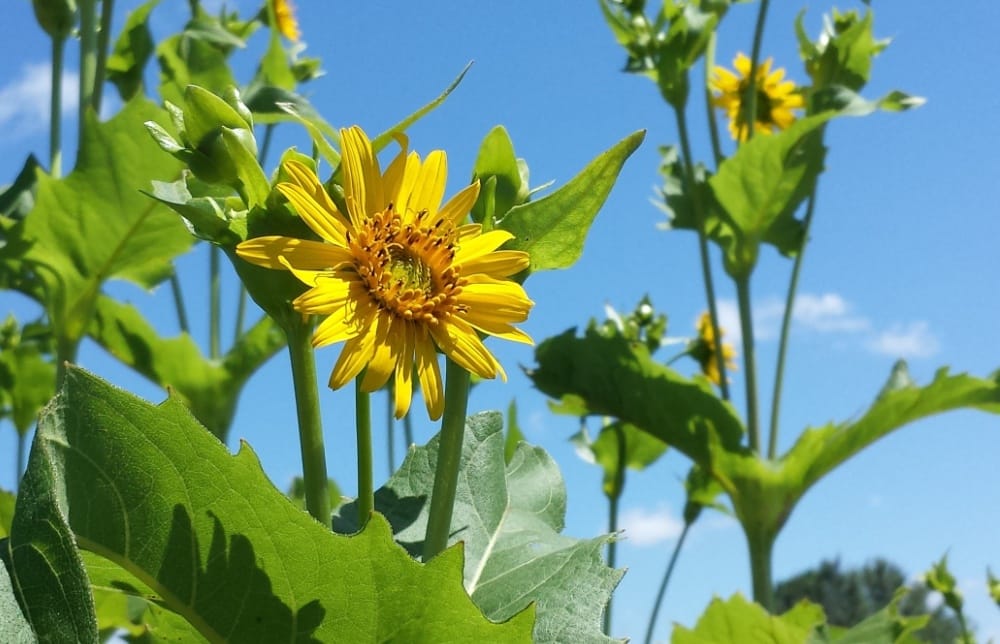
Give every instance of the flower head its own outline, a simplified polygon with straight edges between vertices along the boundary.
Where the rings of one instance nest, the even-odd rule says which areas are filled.
[[[275,269],[288,269],[310,288],[292,302],[295,309],[305,314],[326,316],[314,332],[313,345],[317,347],[339,342],[346,342],[328,382],[333,389],[341,387],[363,371],[362,390],[373,391],[383,386],[394,374],[395,416],[402,417],[410,407],[414,364],[431,419],[440,418],[444,404],[436,349],[470,372],[483,378],[506,377],[501,366],[480,339],[482,333],[532,345],[531,337],[512,325],[525,320],[533,303],[519,284],[506,278],[527,269],[530,260],[524,251],[496,250],[514,235],[500,229],[483,233],[481,225],[463,223],[479,194],[478,182],[464,188],[442,206],[447,170],[445,152],[433,151],[422,161],[416,153],[407,154],[406,145],[383,173],[367,136],[359,127],[341,130],[343,185],[347,214],[339,211],[313,171],[297,161],[287,161],[282,168],[290,180],[276,187],[323,242],[275,236],[251,239],[237,246],[237,255],[252,263]]]
[[[709,313],[705,311],[700,317],[697,324],[698,336],[690,353],[698,361],[702,371],[709,380],[717,385],[721,385],[721,376],[718,368],[717,355],[719,344],[716,340]],[[722,357],[728,370],[735,370],[737,366],[734,360],[736,356],[735,349],[728,343],[721,343]],[[720,327],[720,336],[725,334],[724,330]]]
[[[772,59],[768,58],[757,66],[755,73],[754,89],[756,93],[754,122],[753,126],[754,132],[770,133],[789,127],[796,117],[791,110],[803,108],[804,103],[801,94],[797,93],[795,82],[783,80],[785,72],[781,67],[771,72]],[[751,62],[746,55],[738,53],[733,64],[738,74],[719,66],[715,67],[710,85],[715,92],[714,105],[725,110],[729,118],[729,131],[734,140],[744,141],[748,138],[749,130],[746,120],[747,107],[744,103],[748,90]]]
[[[294,13],[295,7],[290,0],[273,0],[274,15],[276,20],[278,31],[286,38],[294,42],[298,42],[300,37],[300,33],[297,20]]]

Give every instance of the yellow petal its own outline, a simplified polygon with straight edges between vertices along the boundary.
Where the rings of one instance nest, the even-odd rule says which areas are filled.
[[[436,217],[444,193],[447,174],[447,161],[445,153],[439,149],[431,152],[421,164],[413,191],[408,203],[408,209],[417,212],[425,209],[431,217]]]
[[[365,294],[363,285],[357,280],[333,278],[335,279],[324,279],[316,286],[299,295],[293,302],[293,307],[300,312],[317,315],[328,315],[339,309],[347,307],[351,301]]]
[[[418,331],[416,343],[416,356],[417,370],[422,392],[430,419],[435,420],[439,419],[443,413],[444,403],[441,378],[436,350],[425,328],[421,327]]]
[[[513,234],[507,231],[501,230],[494,230],[475,237],[460,239],[458,248],[456,252],[455,259],[455,264],[461,264],[471,259],[479,257],[495,250],[507,241],[514,238]]]
[[[411,152],[406,158],[399,184],[395,192],[386,195],[393,203],[397,212],[405,216],[412,216],[413,212],[409,207],[413,190],[419,173],[421,164],[419,155],[415,152]]]
[[[355,316],[355,307],[349,307],[345,306],[330,313],[318,326],[314,332],[312,339],[312,346],[316,348],[348,340],[361,334],[365,330],[359,324]]]
[[[335,213],[340,221],[346,225],[346,221],[333,202],[326,190],[313,170],[299,161],[289,160],[281,165],[291,184],[300,186],[319,205],[325,210],[331,213]]]
[[[331,374],[329,381],[330,388],[337,389],[356,377],[371,360],[373,355],[376,332],[375,319],[378,309],[367,303],[360,303],[356,315],[357,325],[363,331],[345,343],[337,362]]]
[[[254,238],[237,245],[237,254],[242,258],[252,263],[270,268],[285,268],[279,260],[282,256],[292,265],[299,269],[314,270],[333,269],[353,260],[353,256],[347,250],[328,243],[276,236]]]
[[[347,226],[339,212],[326,210],[299,185],[290,183],[280,183],[277,188],[289,201],[302,219],[317,235],[331,243],[342,247],[346,245],[346,234]]]
[[[361,387],[364,392],[373,392],[384,386],[390,376],[397,367],[397,357],[398,351],[396,337],[399,331],[400,322],[387,315],[379,315],[373,356],[366,369]]]
[[[440,212],[440,217],[456,225],[460,225],[468,215],[476,201],[479,195],[480,185],[478,179],[475,182],[464,188],[450,199],[442,208]]]
[[[469,275],[477,273],[482,273],[499,278],[514,275],[528,268],[530,264],[530,257],[527,253],[520,251],[501,251],[492,252],[480,257],[461,262],[463,274]]]
[[[382,210],[385,206],[380,169],[369,139],[360,127],[354,126],[350,128],[341,130],[342,158],[345,197],[353,224],[358,227],[363,219],[373,213]]]
[[[452,316],[440,324],[429,327],[436,343],[448,357],[467,370],[478,375],[483,378],[492,379],[499,373],[504,381],[506,376],[501,366],[483,344],[476,332],[470,325],[456,316]]]
[[[396,337],[400,351],[397,358],[397,367],[395,373],[394,391],[395,397],[395,418],[402,418],[409,409],[412,398],[412,381],[415,341],[413,324],[403,322],[401,332]]]
[[[475,315],[473,311],[469,311],[464,315],[464,319],[468,321],[473,327],[483,332],[503,339],[530,345],[534,345],[533,339],[528,334],[506,322],[500,322],[489,316],[483,316]]]
[[[404,134],[398,134],[397,139],[401,147],[400,151],[390,164],[386,170],[383,177],[383,186],[385,193],[384,197],[388,203],[392,203],[396,208],[398,212],[401,207],[398,202],[399,191],[404,179],[408,157],[407,151],[408,145],[408,139]]]

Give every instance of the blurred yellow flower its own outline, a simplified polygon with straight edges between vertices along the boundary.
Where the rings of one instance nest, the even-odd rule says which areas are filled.
[[[278,32],[293,42],[298,42],[300,37],[300,33],[297,20],[294,12],[295,8],[290,0],[274,0],[274,14],[276,19]]]
[[[773,60],[769,58],[758,65],[755,71],[755,86],[756,96],[754,124],[754,133],[769,133],[789,127],[795,120],[794,109],[801,109],[805,104],[793,81],[783,80],[785,72],[781,67],[771,72]],[[733,140],[746,141],[749,132],[746,116],[746,107],[743,102],[747,93],[751,64],[750,58],[739,52],[733,63],[738,74],[718,65],[714,69],[710,86],[717,93],[713,100],[714,105],[726,111],[729,119],[729,130]]]
[[[717,385],[722,383],[717,361],[718,344],[713,331],[710,314],[706,311],[700,317],[697,324],[698,336],[691,354],[698,361],[702,371],[709,380]],[[736,370],[737,366],[735,362],[736,352],[729,343],[722,343],[721,347],[722,355],[727,370]],[[720,326],[720,335],[724,335],[725,331]]]
[[[533,345],[532,338],[512,325],[525,320],[533,303],[519,284],[507,278],[528,268],[528,253],[497,249],[514,235],[501,229],[483,233],[481,225],[464,223],[479,194],[479,182],[467,186],[441,207],[448,165],[444,151],[433,151],[422,161],[416,153],[407,154],[406,144],[383,174],[367,135],[358,127],[341,130],[343,185],[347,214],[340,213],[313,171],[301,163],[289,161],[282,166],[290,180],[276,187],[323,242],[276,236],[251,239],[237,246],[237,255],[252,263],[274,269],[287,269],[311,288],[293,301],[294,308],[305,314],[326,316],[314,332],[314,347],[346,341],[329,381],[330,388],[339,388],[365,370],[361,387],[367,392],[381,388],[394,373],[395,415],[401,418],[410,408],[414,363],[430,418],[440,418],[444,404],[436,348],[466,370],[483,378],[506,377],[501,365],[480,340],[480,333]]]

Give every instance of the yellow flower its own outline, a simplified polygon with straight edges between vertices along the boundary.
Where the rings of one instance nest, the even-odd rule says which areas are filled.
[[[698,337],[692,354],[699,363],[702,371],[709,380],[717,385],[722,384],[716,356],[718,349],[718,344],[715,339],[709,312],[704,312],[700,317],[697,325]],[[736,370],[737,366],[734,360],[736,356],[735,350],[729,343],[722,343],[722,356],[727,370]],[[724,329],[720,328],[720,335],[725,335]]]
[[[785,72],[781,67],[771,72],[772,62],[770,58],[758,64],[755,72],[756,104],[755,102],[754,133],[769,133],[787,128],[796,118],[792,110],[802,108],[804,104],[802,95],[796,92],[796,85],[791,81],[783,80]],[[738,53],[733,63],[738,75],[720,66],[715,66],[710,86],[717,93],[713,101],[714,105],[725,110],[729,118],[729,131],[734,140],[745,141],[750,133],[746,121],[746,107],[743,103],[748,88],[751,62],[744,54]]]
[[[479,194],[479,182],[467,186],[441,207],[448,165],[444,151],[433,151],[422,161],[416,153],[407,154],[405,138],[402,151],[382,173],[368,136],[357,126],[341,131],[343,185],[347,214],[339,212],[312,169],[292,160],[282,166],[290,180],[276,187],[323,242],[273,236],[251,239],[237,246],[237,255],[252,263],[274,269],[288,269],[310,288],[292,302],[295,309],[305,314],[326,316],[313,334],[314,347],[345,341],[329,382],[330,388],[339,388],[365,370],[361,386],[366,392],[381,388],[394,373],[395,415],[401,418],[410,408],[414,363],[430,418],[440,418],[444,404],[436,348],[466,370],[483,378],[506,377],[501,366],[480,339],[479,332],[533,345],[532,338],[512,325],[525,320],[533,303],[519,284],[507,278],[528,268],[529,256],[522,251],[496,250],[514,235],[501,229],[483,233],[481,225],[464,223]]]
[[[294,12],[295,8],[291,0],[274,0],[273,5],[278,32],[293,42],[298,42],[300,37],[300,33],[297,20]]]

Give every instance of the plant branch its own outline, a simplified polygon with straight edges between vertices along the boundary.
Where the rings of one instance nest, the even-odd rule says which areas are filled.
[[[742,342],[746,388],[746,403],[748,435],[751,449],[756,453],[760,452],[758,400],[756,377],[755,350],[752,309],[751,304],[749,276],[742,276],[736,279],[736,283],[741,325]],[[717,355],[722,355],[721,345]]]
[[[357,460],[358,493],[357,504],[359,525],[364,525],[374,510],[373,459],[370,401],[370,394],[363,391],[361,386],[364,371],[356,377],[355,386]]]
[[[291,365],[296,404],[307,511],[325,526],[330,527],[331,504],[320,413],[314,354],[311,342],[311,324],[301,320],[297,313],[289,316],[285,329]]]

